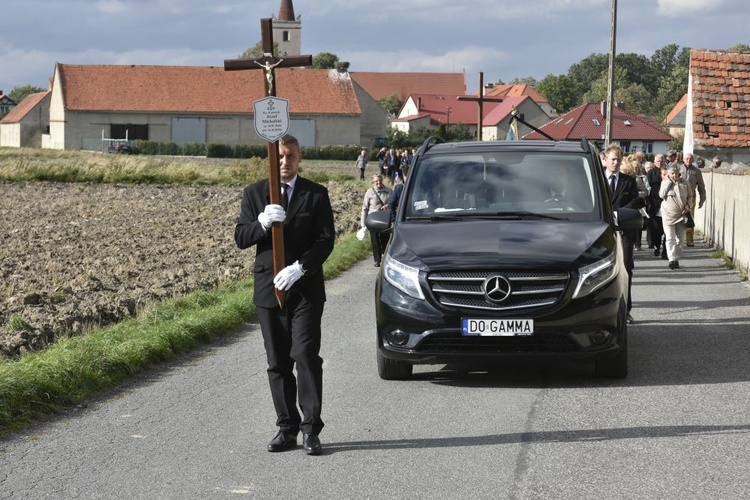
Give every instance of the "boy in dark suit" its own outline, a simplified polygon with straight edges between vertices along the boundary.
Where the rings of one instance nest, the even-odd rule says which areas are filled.
[[[269,181],[265,180],[247,186],[243,193],[240,215],[235,230],[235,242],[241,250],[256,245],[256,258],[254,266],[254,301],[268,360],[268,375],[279,431],[267,447],[270,452],[284,451],[297,446],[297,434],[302,431],[304,452],[313,455],[321,454],[322,448],[318,436],[324,424],[321,418],[322,396],[322,359],[319,354],[321,339],[321,322],[325,299],[325,289],[322,265],[333,249],[335,234],[332,208],[326,188],[297,175],[302,156],[297,138],[286,134],[279,142],[280,176],[282,187],[282,205],[270,204]],[[274,276],[272,242],[270,229],[273,223],[283,223],[285,261],[286,267]],[[284,309],[279,307],[274,288],[286,291]],[[297,407],[297,397],[303,418]],[[295,364],[298,377],[294,375]]]
[[[620,172],[620,168],[623,155],[622,150],[616,145],[609,145],[604,152],[605,175],[610,191],[612,210],[625,207],[635,209],[640,209],[640,202],[637,184],[635,178]],[[634,320],[630,312],[632,308],[632,297],[630,292],[632,283],[633,267],[634,269],[633,251],[635,235],[633,232],[623,231],[621,236],[625,266],[629,277],[628,284],[629,294],[627,307],[628,313],[627,321],[632,324]]]

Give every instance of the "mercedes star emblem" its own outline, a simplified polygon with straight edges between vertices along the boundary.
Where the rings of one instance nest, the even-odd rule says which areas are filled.
[[[496,303],[500,303],[506,300],[511,295],[511,286],[509,280],[505,277],[501,275],[492,275],[486,279],[483,285],[483,290],[487,299],[491,302]]]

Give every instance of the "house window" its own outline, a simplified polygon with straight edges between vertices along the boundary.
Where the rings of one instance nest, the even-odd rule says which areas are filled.
[[[653,142],[644,142],[642,148],[644,153],[649,154],[653,154]]]
[[[621,141],[620,144],[620,148],[621,148],[623,152],[627,153],[631,152],[631,142],[629,141]]]
[[[125,139],[127,135],[128,140],[136,140],[134,139],[148,140],[148,124],[110,124],[110,138],[115,139]]]
[[[282,34],[282,40],[285,42],[289,42],[291,38],[290,37],[290,32],[288,31],[283,31]]]
[[[596,126],[600,126],[601,124],[597,118],[592,118],[592,123]]]

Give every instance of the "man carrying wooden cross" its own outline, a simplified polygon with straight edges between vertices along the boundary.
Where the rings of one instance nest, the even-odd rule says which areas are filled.
[[[254,266],[254,301],[267,355],[269,380],[279,431],[267,446],[268,451],[277,452],[297,447],[297,433],[303,432],[303,448],[308,455],[322,454],[322,447],[318,436],[324,425],[321,418],[322,400],[322,359],[319,354],[321,342],[321,321],[326,297],[322,265],[333,249],[335,234],[333,212],[326,188],[298,175],[302,155],[298,139],[286,134],[277,143],[269,143],[269,179],[249,185],[244,189],[240,215],[235,228],[235,242],[240,249],[256,246],[256,258]],[[273,68],[281,62],[270,56],[265,56],[262,66],[269,96],[274,94],[274,79]],[[262,20],[264,50],[273,46],[269,20]],[[232,69],[252,69],[254,61],[248,61],[251,65],[237,64]],[[279,179],[281,186],[280,201],[278,189]]]

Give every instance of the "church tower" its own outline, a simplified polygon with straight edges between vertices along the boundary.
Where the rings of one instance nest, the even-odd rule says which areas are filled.
[[[281,0],[281,4],[278,17],[273,19],[273,39],[279,48],[279,52],[278,56],[282,57],[285,55],[301,55],[301,16],[295,17],[292,0]]]

